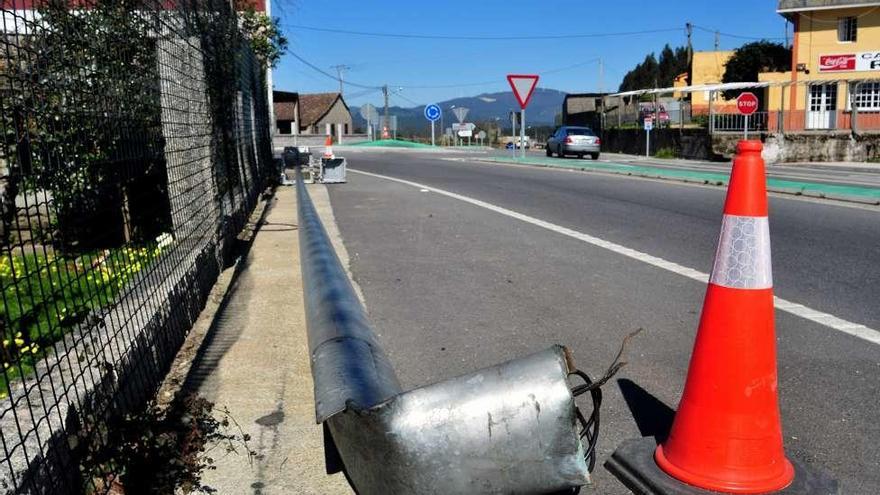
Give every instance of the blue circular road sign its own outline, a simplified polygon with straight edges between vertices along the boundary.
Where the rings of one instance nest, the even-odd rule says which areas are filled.
[[[441,110],[439,106],[435,104],[428,104],[424,110],[424,114],[426,119],[433,122],[439,120],[441,116]]]

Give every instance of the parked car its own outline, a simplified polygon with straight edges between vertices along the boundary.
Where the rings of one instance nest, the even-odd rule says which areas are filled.
[[[599,158],[600,152],[601,140],[591,129],[586,127],[562,126],[547,140],[546,151],[546,156],[550,157],[555,153],[560,157],[564,157],[567,155],[577,155],[580,159],[589,154],[594,161]]]

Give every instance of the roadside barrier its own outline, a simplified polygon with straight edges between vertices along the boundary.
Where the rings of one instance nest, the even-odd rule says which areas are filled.
[[[342,469],[359,494],[406,494],[543,493],[571,489],[588,484],[595,454],[602,386],[622,365],[618,358],[602,379],[594,382],[576,369],[568,350],[561,346],[404,393],[390,363],[371,328],[364,311],[322,225],[302,179],[301,170],[297,169],[296,184],[298,200],[299,231],[308,335],[316,408],[316,422],[325,424],[325,454],[328,459],[340,459],[341,467],[328,462],[328,473]],[[593,412],[587,420],[576,407],[574,397],[587,392],[593,397]],[[572,389],[567,380],[578,377],[586,383]]]
[[[801,463],[792,464],[784,453],[777,393],[776,352],[771,261],[765,169],[760,141],[741,141],[738,145],[725,204],[721,233],[684,390],[668,439],[656,449],[652,439],[630,441],[621,446],[605,466],[637,494],[697,494],[708,490],[727,493],[783,493],[820,495],[837,493],[837,484],[827,476]]]

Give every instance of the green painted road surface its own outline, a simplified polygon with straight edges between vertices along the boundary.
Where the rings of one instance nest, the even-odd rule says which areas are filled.
[[[668,169],[667,168],[606,162],[570,160],[536,157],[516,158],[486,157],[479,160],[498,163],[510,163],[568,169],[596,171],[646,177],[676,180],[687,182],[719,185],[727,185],[730,175],[725,173],[690,170]],[[840,185],[817,182],[797,181],[780,179],[769,177],[766,182],[769,191],[816,197],[854,201],[872,204],[880,204],[880,188],[851,185]]]
[[[349,144],[346,143],[346,146],[369,147],[384,147],[407,148],[432,148],[432,146],[426,144],[394,139],[385,139],[387,140],[365,141]]]

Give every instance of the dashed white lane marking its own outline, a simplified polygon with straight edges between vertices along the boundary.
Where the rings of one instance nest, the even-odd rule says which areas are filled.
[[[584,242],[703,283],[708,283],[709,275],[694,269],[608,241],[486,202],[466,196],[422,184],[393,177],[351,169],[347,169],[351,172],[404,184],[439,194],[513,218]],[[785,299],[774,297],[775,308],[880,346],[880,332],[861,324],[854,323]]]

